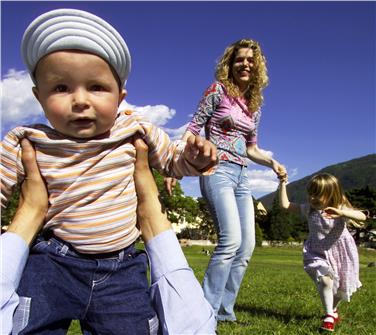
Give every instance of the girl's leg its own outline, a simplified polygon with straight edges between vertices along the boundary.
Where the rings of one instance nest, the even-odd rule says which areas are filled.
[[[336,323],[338,323],[340,320],[338,312],[338,307],[340,303],[342,300],[338,295],[334,295],[333,310],[333,314],[336,319]]]
[[[335,326],[338,321],[338,313],[334,311],[334,307],[333,309],[334,304],[333,285],[333,279],[328,275],[320,278],[320,279],[317,285],[321,300],[326,313],[321,325],[321,329],[328,331],[333,331]]]
[[[342,300],[338,295],[334,295],[333,309],[336,314],[337,310],[337,309],[339,305]]]
[[[317,286],[323,306],[326,313],[326,314],[333,315],[333,305],[334,301],[333,290],[333,281],[331,277],[329,276],[321,276],[317,285]]]
[[[229,277],[226,284],[221,306],[218,315],[218,319],[232,320],[236,320],[234,309],[235,302],[245,273],[252,254],[255,247],[255,224],[253,200],[252,197],[246,167],[244,167],[237,187],[235,190],[235,195],[239,214],[241,230],[241,244],[232,263]]]
[[[226,284],[229,278],[230,271],[237,252],[241,244],[241,228],[238,208],[234,192],[241,172],[241,166],[222,161],[218,167],[216,173],[210,176],[200,177],[200,183],[202,194],[208,202],[216,226],[218,238],[218,242],[209,263],[203,282],[203,287],[205,296],[218,316],[218,320],[221,320],[218,314],[219,309],[222,303]],[[233,317],[228,320],[235,319]]]

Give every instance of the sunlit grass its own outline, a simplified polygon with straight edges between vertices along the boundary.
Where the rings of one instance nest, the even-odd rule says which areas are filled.
[[[317,334],[323,312],[318,294],[311,280],[303,270],[301,248],[293,247],[265,247],[256,248],[240,290],[235,310],[238,319],[237,323],[220,323],[218,327],[218,335],[224,335],[239,334],[243,335],[250,334],[290,335],[295,334]],[[350,335],[367,335],[376,334],[376,267],[366,267],[371,262],[376,262],[376,250],[360,249],[360,275],[363,286],[359,291],[354,294],[350,303],[341,303],[340,310],[342,321],[336,328],[335,334]],[[183,248],[186,256],[198,279],[202,281],[206,267],[210,257],[205,255],[202,251],[202,247],[195,246]],[[73,322],[68,334],[80,335],[81,331],[77,322]]]

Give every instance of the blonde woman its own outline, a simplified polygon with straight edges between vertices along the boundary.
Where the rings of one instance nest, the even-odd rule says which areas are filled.
[[[261,113],[260,109],[263,101],[262,91],[268,85],[266,62],[258,42],[248,39],[242,39],[232,44],[226,48],[216,67],[216,80],[205,92],[200,102],[197,110],[188,126],[183,138],[187,138],[193,134],[198,135],[201,129],[205,127],[206,138],[217,146],[219,164],[215,174],[207,177],[200,177],[200,185],[202,194],[209,204],[215,223],[218,239],[218,243],[213,253],[204,278],[203,287],[206,299],[211,303],[218,321],[236,321],[234,306],[239,289],[250,258],[255,246],[255,225],[253,204],[247,167],[249,159],[259,164],[272,168],[278,176],[282,176],[286,173],[283,166],[260,150],[257,144],[257,132]]]
[[[337,309],[340,300],[350,301],[350,297],[361,285],[359,278],[359,260],[357,248],[354,240],[345,224],[359,225],[355,222],[366,220],[366,216],[362,211],[353,209],[345,195],[337,178],[327,173],[321,173],[312,177],[307,186],[308,203],[304,205],[289,202],[286,189],[286,177],[281,180],[279,189],[280,205],[284,208],[302,214],[308,221],[309,235],[304,245],[303,253],[304,257],[304,268],[308,275],[312,278],[316,285],[325,311],[325,315],[320,328],[327,331],[334,331],[335,325],[340,321]]]

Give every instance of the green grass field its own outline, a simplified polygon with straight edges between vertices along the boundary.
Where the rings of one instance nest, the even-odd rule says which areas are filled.
[[[312,281],[303,270],[301,248],[291,247],[265,247],[256,249],[242,284],[235,308],[238,320],[236,323],[218,323],[218,335],[242,334],[240,335],[253,334],[287,335],[296,334],[317,334],[323,312],[318,294]],[[366,267],[371,262],[376,261],[376,251],[360,249],[360,278],[363,285],[361,289],[354,294],[350,303],[342,303],[339,308],[342,321],[336,328],[335,334],[350,335],[367,335],[376,334],[376,267]],[[201,283],[209,258],[202,251],[202,247],[184,247],[185,253],[191,266]],[[77,322],[73,322],[68,335],[80,335],[81,331]]]

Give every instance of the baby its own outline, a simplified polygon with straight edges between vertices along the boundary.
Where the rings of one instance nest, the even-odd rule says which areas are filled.
[[[97,16],[80,10],[58,9],[41,15],[32,22],[25,32],[22,43],[22,55],[35,85],[33,91],[52,127],[41,125],[18,127],[7,133],[2,144],[1,179],[1,198],[3,207],[11,195],[14,187],[24,177],[20,156],[20,140],[26,136],[35,146],[39,168],[47,184],[50,204],[43,233],[34,246],[19,287],[20,309],[28,309],[20,323],[26,333],[33,332],[41,333],[49,329],[67,329],[71,319],[80,319],[83,330],[99,333],[116,333],[149,334],[156,326],[155,312],[151,306],[146,275],[146,256],[135,249],[134,244],[140,233],[136,226],[137,197],[133,177],[135,157],[133,137],[139,133],[148,146],[150,165],[164,174],[177,177],[210,173],[216,162],[216,149],[211,143],[197,136],[191,136],[186,142],[171,142],[166,133],[146,120],[125,112],[118,113],[118,107],[126,94],[124,86],[129,74],[131,61],[126,43],[113,27]]]

